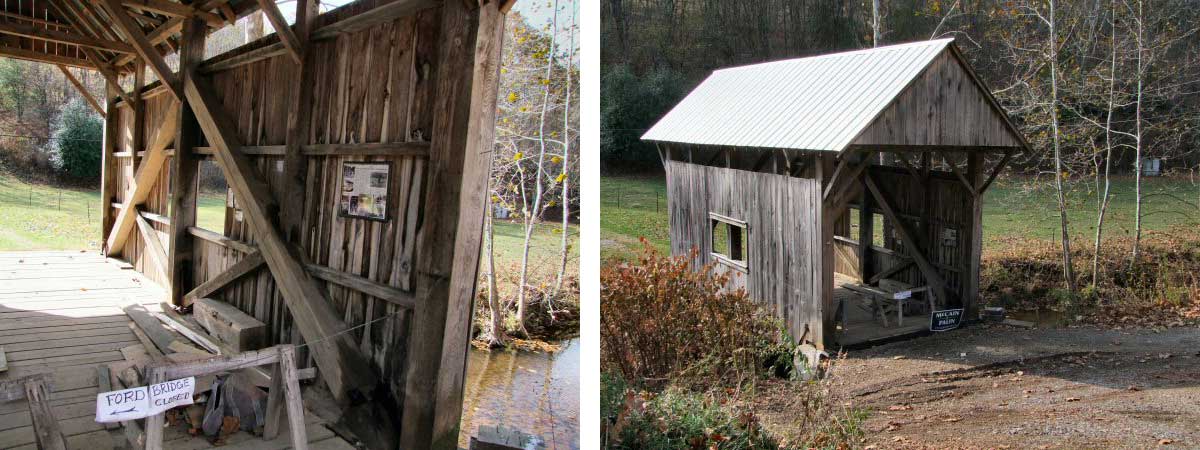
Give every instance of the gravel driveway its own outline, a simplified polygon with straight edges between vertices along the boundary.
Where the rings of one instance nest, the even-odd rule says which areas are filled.
[[[876,448],[1137,448],[1200,448],[1200,329],[1192,327],[1157,330],[1105,330],[1094,328],[1026,329],[1000,325],[979,325],[926,337],[850,352],[834,370],[840,388],[855,407],[870,409],[871,415],[865,426],[869,435],[866,445]]]

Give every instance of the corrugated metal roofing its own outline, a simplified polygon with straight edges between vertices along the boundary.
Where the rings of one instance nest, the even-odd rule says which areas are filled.
[[[712,145],[835,151],[841,151],[889,105],[954,39],[940,39],[722,69],[715,71],[641,137],[646,140]]]

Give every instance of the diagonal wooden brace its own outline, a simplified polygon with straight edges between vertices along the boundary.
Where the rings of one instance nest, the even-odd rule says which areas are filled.
[[[165,151],[166,147],[174,141],[179,114],[179,108],[174,104],[170,107],[166,108],[164,117],[158,128],[156,136],[136,172],[133,189],[128,195],[114,223],[106,245],[106,252],[110,255],[119,255],[123,245],[135,222],[135,217],[139,214],[136,206],[145,202],[163,167],[167,156]],[[103,199],[106,203],[109,199]]]
[[[130,42],[139,56],[145,61],[177,100],[182,100],[178,79],[138,24],[133,20],[123,6],[121,0],[103,0],[104,4],[108,9],[113,19],[113,23]]]
[[[368,396],[376,386],[377,378],[349,334],[341,334],[347,327],[339,320],[324,291],[306,270],[301,250],[284,239],[273,219],[277,214],[277,206],[266,184],[260,179],[255,166],[242,152],[236,129],[209,85],[198,73],[192,72],[185,76],[184,94],[206,138],[215,150],[215,156],[228,182],[243,208],[243,212],[258,241],[258,246],[272,273],[298,329],[308,344],[331,391],[338,400],[345,402],[359,395]]]
[[[909,254],[917,264],[919,270],[926,279],[927,283],[940,301],[947,301],[945,286],[945,282],[931,262],[927,258],[907,224],[896,213],[888,199],[881,193],[869,171],[864,178],[868,189],[885,216],[893,225],[905,244]]]

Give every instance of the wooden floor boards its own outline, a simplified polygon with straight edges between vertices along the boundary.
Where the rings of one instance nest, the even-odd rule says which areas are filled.
[[[110,433],[94,421],[95,399],[98,392],[95,366],[124,360],[120,348],[141,344],[127,326],[130,321],[121,308],[130,304],[141,304],[149,311],[159,311],[159,303],[166,300],[166,292],[152,281],[116,261],[111,261],[94,252],[0,252],[0,347],[5,348],[8,370],[0,373],[0,381],[48,372],[53,375],[51,407],[66,437],[68,448],[107,449],[119,446]],[[35,449],[35,444],[28,407],[24,401],[0,403],[0,449]],[[310,449],[347,449],[354,448],[321,425],[316,417],[308,413]],[[270,442],[246,433],[232,435],[226,448],[281,449],[291,444],[286,432]],[[177,429],[165,433],[165,448],[193,449],[210,448],[206,440],[192,437]]]

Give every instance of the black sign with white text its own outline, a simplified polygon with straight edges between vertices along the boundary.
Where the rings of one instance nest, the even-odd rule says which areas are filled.
[[[951,330],[957,328],[961,323],[963,313],[963,309],[953,309],[949,310],[934,311],[931,317],[930,330],[935,332]]]

